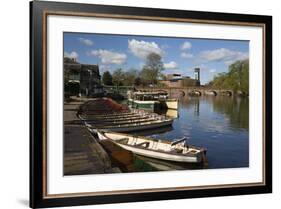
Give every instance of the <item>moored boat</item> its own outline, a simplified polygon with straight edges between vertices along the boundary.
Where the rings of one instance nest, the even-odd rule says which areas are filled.
[[[168,98],[168,93],[164,92],[158,92],[160,91],[154,92],[144,92],[138,91],[134,92],[130,91],[128,93],[128,105],[133,108],[138,109],[142,109],[154,111],[158,109],[178,109],[178,99],[174,99]]]
[[[174,119],[179,117],[179,113],[178,110],[172,109],[168,109],[166,113],[165,114],[166,116]]]
[[[160,107],[160,103],[159,101],[147,100],[149,101],[144,101],[132,99],[130,99],[132,98],[128,99],[128,105],[133,108],[138,109],[140,109],[149,110],[153,112],[154,111]]]
[[[177,99],[168,99],[164,100],[164,101],[168,109],[170,109],[177,110],[178,108],[178,103],[179,103]]]
[[[172,125],[173,119],[153,113],[142,110],[130,110],[122,105],[117,104],[115,101],[106,99],[107,98],[100,98],[87,103],[81,106],[80,110],[77,115],[85,124],[89,128],[96,129],[96,128],[107,131],[128,132],[137,131],[141,131],[149,129],[155,129],[163,127]],[[103,107],[103,106],[107,109],[114,106],[115,107],[114,111],[106,112],[108,111],[101,111]]]
[[[143,131],[141,130],[153,129],[172,125],[173,120],[168,118],[164,119],[161,119],[149,121],[139,121],[130,123],[122,124],[101,124],[99,125],[95,124],[91,124],[87,122],[85,122],[86,126],[91,129],[95,130],[97,128],[104,131],[109,131],[124,132]]]
[[[102,115],[106,113],[107,114],[118,114],[123,113],[125,114],[129,112],[128,106],[120,104],[113,100],[109,98],[96,98],[88,101],[81,105],[78,111],[78,114],[81,115],[81,114],[86,115]]]
[[[187,163],[201,163],[205,161],[206,153],[206,149],[186,145],[186,137],[178,140],[172,141],[156,139],[138,136],[138,137],[131,135],[112,132],[106,132],[98,130],[91,130],[96,132],[100,140],[109,140],[121,147],[134,153],[143,156],[163,160],[176,162]]]

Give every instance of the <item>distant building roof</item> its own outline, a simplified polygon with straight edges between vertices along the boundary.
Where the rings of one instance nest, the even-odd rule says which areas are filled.
[[[77,58],[74,58],[64,57],[64,63],[70,63],[75,64],[79,64],[76,59]]]
[[[171,74],[167,74],[166,76],[166,80],[178,80],[182,79],[182,75],[180,74],[175,73]]]

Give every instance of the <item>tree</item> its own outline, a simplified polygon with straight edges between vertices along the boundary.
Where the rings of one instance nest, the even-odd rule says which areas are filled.
[[[121,68],[120,68],[116,70],[115,70],[112,76],[112,80],[114,85],[121,86],[123,85],[124,78],[124,74]]]
[[[113,79],[111,73],[108,71],[104,72],[104,73],[102,77],[102,80],[104,85],[113,85],[113,80],[112,82]]]
[[[134,85],[136,86],[140,86],[142,83],[142,81],[140,77],[136,77],[134,81]]]
[[[207,84],[208,86],[213,87],[220,89],[230,89],[234,91],[242,91],[248,93],[249,91],[249,60],[247,59],[248,60],[237,61],[230,65],[227,73],[221,73],[216,76],[215,77],[212,81]]]
[[[135,80],[138,76],[138,71],[134,69],[130,69],[129,71],[124,72],[123,77],[124,78],[123,85],[128,86],[133,86],[135,82]]]
[[[160,77],[161,73],[161,72],[164,68],[161,56],[158,54],[154,53],[150,53],[147,57],[146,59],[146,63],[143,68],[141,72],[141,76],[143,80],[148,82],[148,84],[156,84],[159,77]]]

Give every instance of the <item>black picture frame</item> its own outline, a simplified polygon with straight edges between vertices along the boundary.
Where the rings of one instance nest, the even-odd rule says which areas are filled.
[[[129,202],[161,200],[220,196],[237,195],[268,193],[272,193],[272,16],[267,16],[206,12],[160,9],[129,7],[84,4],[35,1],[30,3],[30,207],[35,208],[97,204]],[[46,140],[46,79],[44,73],[46,50],[44,43],[46,28],[44,21],[45,15],[57,13],[78,16],[85,13],[90,14],[103,14],[122,16],[135,19],[143,17],[147,19],[159,18],[165,21],[175,19],[179,21],[184,20],[195,20],[199,22],[226,24],[235,22],[245,24],[259,24],[264,25],[265,30],[264,49],[264,65],[265,71],[264,78],[264,138],[265,136],[264,173],[265,177],[263,185],[247,185],[238,187],[232,186],[221,188],[206,188],[191,190],[187,189],[151,192],[123,193],[117,194],[94,195],[58,196],[45,197],[46,186],[44,166],[46,166],[45,152]]]

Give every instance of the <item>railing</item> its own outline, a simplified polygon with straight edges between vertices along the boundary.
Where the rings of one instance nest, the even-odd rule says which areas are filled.
[[[126,97],[127,96],[127,92],[130,90],[132,90],[135,88],[132,86],[110,86],[104,85],[104,90],[108,93],[115,93],[120,94]]]

